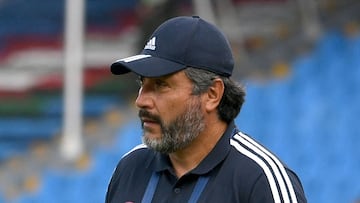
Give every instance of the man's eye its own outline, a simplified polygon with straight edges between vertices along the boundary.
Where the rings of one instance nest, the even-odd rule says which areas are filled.
[[[167,83],[161,80],[156,80],[156,82],[155,83],[157,87],[163,87],[167,86]]]
[[[163,90],[162,91],[168,88],[169,87],[168,83],[162,80],[156,80],[154,84],[155,89],[159,90]]]

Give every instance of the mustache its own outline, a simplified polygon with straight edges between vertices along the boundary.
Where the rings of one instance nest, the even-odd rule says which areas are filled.
[[[152,120],[156,122],[161,123],[161,118],[158,116],[154,114],[150,113],[150,112],[143,109],[140,109],[138,113],[138,115],[140,118],[144,118],[144,117]]]

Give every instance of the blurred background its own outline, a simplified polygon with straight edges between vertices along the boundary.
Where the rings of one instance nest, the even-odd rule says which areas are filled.
[[[360,33],[360,0],[170,0],[92,0],[82,1],[48,0],[0,0],[0,203],[103,202],[111,174],[122,155],[140,142],[140,128],[133,102],[138,88],[134,80],[134,75],[114,76],[109,73],[109,66],[113,61],[139,52],[154,28],[170,17],[181,15],[199,15],[220,27],[230,40],[236,62],[236,68],[233,78],[245,85],[247,92],[246,102],[236,122],[242,131],[249,134],[272,150],[300,176],[309,202],[344,203],[354,203],[360,200]]]

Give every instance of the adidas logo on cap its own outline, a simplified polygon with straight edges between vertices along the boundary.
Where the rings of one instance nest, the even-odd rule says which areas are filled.
[[[150,39],[145,46],[144,49],[155,50],[156,48],[155,41],[156,43],[156,37],[154,37]]]

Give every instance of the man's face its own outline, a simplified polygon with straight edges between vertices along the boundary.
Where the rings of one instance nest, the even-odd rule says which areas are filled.
[[[143,131],[143,141],[146,145],[155,150],[164,153],[171,153],[184,148],[195,139],[204,128],[205,127],[204,116],[202,109],[201,96],[196,95],[192,95],[192,85],[190,81],[186,76],[183,71],[164,77],[150,78],[141,78],[141,86],[136,104],[139,108],[139,116],[141,120]]]

